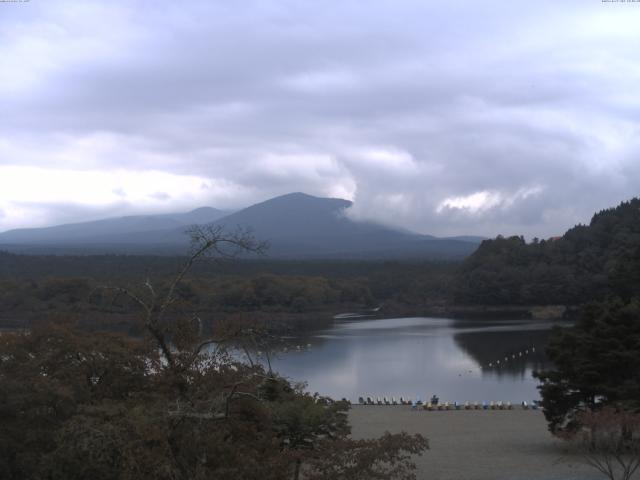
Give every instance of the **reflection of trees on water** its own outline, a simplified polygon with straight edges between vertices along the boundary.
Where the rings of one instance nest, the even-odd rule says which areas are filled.
[[[457,333],[453,337],[456,344],[474,359],[480,366],[484,375],[489,375],[515,377],[524,377],[532,370],[539,370],[549,366],[549,361],[544,352],[551,330],[515,330],[513,331],[497,331]]]

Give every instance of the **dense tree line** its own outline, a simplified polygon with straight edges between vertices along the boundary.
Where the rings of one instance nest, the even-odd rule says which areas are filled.
[[[356,280],[348,281],[330,281],[321,277],[310,277],[263,275],[248,278],[208,280],[198,279],[187,280],[178,288],[181,298],[189,301],[191,307],[216,310],[241,310],[304,311],[329,305],[354,303],[368,305],[374,302],[371,292],[365,283]],[[4,311],[43,311],[55,308],[61,311],[66,309],[81,308],[87,309],[105,307],[101,295],[94,290],[102,284],[92,279],[82,278],[64,278],[52,277],[37,282],[13,281],[0,282],[0,305]],[[115,306],[122,305],[122,302],[117,302]]]
[[[421,274],[452,274],[459,262],[409,260],[405,261],[306,260],[269,259],[268,250],[265,255],[256,259],[235,258],[232,260],[218,259],[214,262],[202,262],[193,266],[192,276],[196,278],[214,279],[219,278],[247,278],[265,274],[289,276],[308,276],[335,279],[373,278],[376,285],[383,289],[394,289]],[[11,280],[37,281],[49,277],[76,278],[91,278],[100,281],[136,281],[142,271],[157,277],[170,276],[184,262],[184,256],[102,255],[68,256],[44,255],[24,255],[5,252],[0,250],[0,281]]]
[[[594,215],[589,225],[579,225],[569,230],[560,238],[545,240],[534,239],[529,244],[521,237],[498,238],[484,241],[475,253],[462,263],[453,288],[453,296],[456,303],[497,305],[512,304],[528,305],[535,304],[554,304],[577,305],[595,299],[603,299],[612,294],[628,299],[640,293],[640,199],[635,198],[614,208],[602,211]]]
[[[391,313],[398,304],[404,308],[419,308],[445,304],[448,300],[450,283],[458,264],[434,262],[377,262],[236,260],[230,261],[202,262],[193,266],[193,274],[180,285],[179,293],[190,309],[205,313],[235,313],[242,312],[300,314],[326,313],[374,307],[383,303]],[[134,285],[145,275],[158,279],[159,285],[167,284],[173,271],[185,260],[181,257],[95,256],[78,257],[26,256],[0,253],[0,326],[19,326],[27,319],[41,319],[52,314],[78,314],[88,322],[108,314],[127,315],[133,305],[123,298],[105,300],[95,289],[100,286],[117,284]]]

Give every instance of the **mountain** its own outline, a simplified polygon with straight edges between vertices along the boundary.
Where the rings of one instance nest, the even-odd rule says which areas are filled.
[[[205,208],[179,215],[161,215],[141,217],[127,217],[38,229],[13,230],[0,235],[0,248],[25,253],[70,253],[75,248],[84,253],[135,253],[182,254],[188,247],[188,238],[185,234],[185,227],[192,224],[213,223],[231,231],[241,228],[249,228],[256,238],[269,243],[268,256],[274,258],[394,259],[403,258],[462,258],[474,251],[479,242],[467,239],[439,239],[432,236],[397,230],[370,222],[361,222],[350,219],[346,213],[352,203],[344,199],[314,197],[303,193],[291,193],[256,204],[221,218],[218,210]]]
[[[271,199],[239,211],[216,222],[230,230],[240,227],[251,228],[256,237],[267,240],[270,245],[268,254],[275,257],[336,258],[392,258],[415,257],[464,257],[474,250],[477,245],[458,241],[440,240],[435,237],[397,230],[373,223],[352,221],[345,213],[352,203],[343,199],[319,198],[301,193],[293,193]]]
[[[42,228],[15,229],[0,234],[0,244],[49,245],[54,245],[98,243],[111,239],[116,239],[131,234],[154,231],[161,231],[177,229],[188,225],[210,223],[226,215],[226,212],[210,207],[203,207],[184,213],[117,217],[87,222],[68,224]]]

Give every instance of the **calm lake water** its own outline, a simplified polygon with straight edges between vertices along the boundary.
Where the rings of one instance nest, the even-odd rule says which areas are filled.
[[[272,361],[273,369],[293,381],[307,381],[309,391],[337,398],[347,398],[355,402],[361,396],[397,396],[428,398],[436,393],[442,401],[483,401],[498,400],[516,402],[540,398],[531,372],[549,366],[543,351],[553,322],[539,321],[465,321],[437,318],[364,319],[338,320],[331,329],[319,331],[305,337],[293,338],[286,349],[280,349]]]

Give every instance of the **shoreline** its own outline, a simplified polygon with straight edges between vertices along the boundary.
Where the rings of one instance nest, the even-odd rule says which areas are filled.
[[[540,410],[460,410],[436,411],[414,410],[409,406],[352,405],[349,414],[353,438],[358,439],[377,437],[388,431],[392,433],[420,433],[429,440],[430,449],[421,456],[415,458],[417,469],[416,478],[428,480],[598,480],[602,478],[596,471],[583,463],[579,455],[571,452],[565,443],[553,437],[548,431],[544,416]]]

